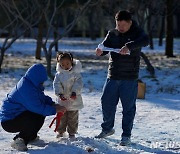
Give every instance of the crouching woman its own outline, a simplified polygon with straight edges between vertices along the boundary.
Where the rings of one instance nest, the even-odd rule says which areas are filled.
[[[11,144],[12,147],[20,151],[28,151],[27,144],[32,141],[38,138],[37,134],[43,125],[46,116],[54,115],[58,112],[67,110],[65,108],[59,105],[55,105],[51,98],[44,94],[44,89],[43,84],[47,79],[47,75],[45,67],[41,64],[35,64],[29,68],[25,74],[11,91],[6,97],[3,101],[0,112],[0,116],[2,128],[6,131],[12,133],[19,133],[12,139],[14,140]]]

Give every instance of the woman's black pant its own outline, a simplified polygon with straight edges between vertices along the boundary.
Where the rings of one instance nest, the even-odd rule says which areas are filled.
[[[14,119],[3,122],[1,122],[2,127],[5,131],[13,133],[20,132],[14,137],[14,141],[16,138],[20,138],[24,139],[26,145],[30,142],[28,141],[34,140],[37,136],[38,131],[40,130],[44,123],[45,117],[39,114],[34,113],[29,111],[25,111],[19,115]]]

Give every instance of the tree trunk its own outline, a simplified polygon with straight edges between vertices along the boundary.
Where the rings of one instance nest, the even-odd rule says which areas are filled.
[[[66,27],[67,25],[67,12],[65,10],[61,10],[63,11],[60,13],[62,13],[63,21],[63,27]]]
[[[173,0],[166,0],[166,42],[165,55],[168,57],[174,57],[173,54]]]
[[[180,17],[179,19],[180,9],[179,11],[176,15],[177,25],[177,27],[180,27]],[[177,35],[179,38],[180,34],[180,28],[177,28]]]
[[[154,68],[151,64],[149,60],[146,55],[142,52],[141,51],[140,55],[143,59],[147,66],[147,70],[149,71],[152,76],[154,76],[155,72]]]
[[[58,21],[58,19],[57,16],[54,22],[54,30],[55,28],[54,33],[54,40],[56,40],[58,35],[57,33],[58,31],[58,24],[59,26]],[[55,51],[58,52],[58,40],[55,44]]]
[[[50,79],[54,78],[52,77],[51,68],[51,56],[52,58],[51,54],[53,53],[49,52],[50,50],[47,49],[46,44],[43,43],[42,46],[45,56],[46,60],[47,67],[46,68],[47,73],[48,77],[52,78]],[[52,48],[51,49],[52,51]]]
[[[82,26],[81,32],[82,30],[82,34],[81,34],[84,39],[86,36],[86,28],[84,24]]]
[[[95,28],[96,27],[95,24],[96,26],[95,20],[96,19],[94,19],[96,15],[94,14],[96,13],[95,9],[91,8],[89,14],[88,15],[89,23],[90,29],[89,27],[90,37],[93,41],[94,40],[96,39]]]
[[[159,36],[159,46],[162,46],[163,44],[163,39],[164,31],[165,23],[165,19],[164,14],[161,18],[161,26]]]
[[[105,29],[103,23],[100,28],[100,37],[103,38],[105,37]]]
[[[152,32],[151,23],[151,16],[152,16],[150,12],[148,19],[147,23],[148,21],[147,26],[147,27],[149,35],[150,47],[150,49],[154,49],[153,40]]]
[[[53,76],[51,72],[51,56],[52,58],[51,54],[47,54],[46,61],[47,59],[47,73],[50,78],[53,79]],[[50,53],[51,53],[51,52],[50,51]]]
[[[0,58],[0,74],[2,71],[2,65],[4,57],[5,50],[4,49],[0,49],[1,53]]]
[[[38,25],[38,31],[37,42],[36,51],[35,58],[41,60],[41,53],[42,43],[43,35],[44,21],[45,21],[44,18],[45,18],[44,15],[43,15]]]

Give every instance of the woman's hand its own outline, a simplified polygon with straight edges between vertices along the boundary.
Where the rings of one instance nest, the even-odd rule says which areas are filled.
[[[66,110],[67,109],[63,106],[58,105],[60,104],[54,104],[54,108],[55,107],[57,113],[60,112],[65,112]]]

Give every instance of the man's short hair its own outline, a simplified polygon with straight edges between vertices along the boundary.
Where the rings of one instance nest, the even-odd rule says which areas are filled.
[[[118,11],[115,16],[115,20],[119,21],[126,20],[124,21],[128,21],[132,20],[132,17],[130,12],[125,10],[121,11]]]

